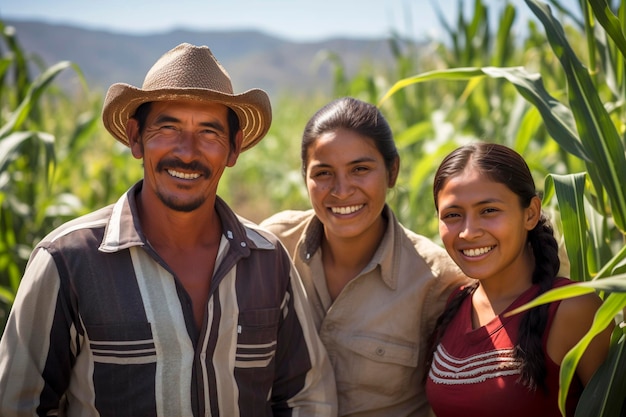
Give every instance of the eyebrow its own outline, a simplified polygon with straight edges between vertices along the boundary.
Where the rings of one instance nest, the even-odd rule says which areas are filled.
[[[475,203],[471,205],[471,207],[475,207],[496,203],[504,203],[504,201],[500,199],[494,198],[490,198],[488,199],[482,200]],[[456,209],[461,208],[461,205],[455,204],[451,204],[453,205],[443,206],[445,207],[440,207],[440,210],[451,209]]]
[[[363,157],[348,162],[346,165],[356,165],[361,163],[372,162],[376,162],[376,159],[371,157]],[[320,163],[311,165],[312,168],[323,168],[332,167],[332,165],[327,163]]]
[[[352,165],[367,162],[376,162],[376,159],[372,157],[361,157],[363,158],[359,158],[350,162],[349,161],[349,165]]]
[[[226,133],[226,130],[223,124],[218,121],[207,121],[199,123],[201,126],[215,129],[222,133]],[[181,123],[180,119],[176,118],[176,117],[164,114],[157,117],[154,124],[175,123]]]

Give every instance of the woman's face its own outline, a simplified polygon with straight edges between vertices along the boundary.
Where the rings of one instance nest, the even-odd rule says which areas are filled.
[[[311,203],[317,216],[324,225],[327,238],[361,238],[374,229],[372,226],[382,221],[381,213],[385,203],[387,189],[391,186],[390,176],[386,168],[384,159],[376,147],[372,139],[347,129],[340,129],[320,135],[307,149],[306,183]]]
[[[541,207],[539,199],[535,197],[528,208],[522,207],[518,196],[505,185],[491,180],[470,167],[459,174],[448,179],[437,196],[439,211],[439,230],[442,241],[448,253],[466,275],[476,279],[485,280],[531,279],[533,264],[529,256],[527,241],[528,232],[534,228],[539,218]]]

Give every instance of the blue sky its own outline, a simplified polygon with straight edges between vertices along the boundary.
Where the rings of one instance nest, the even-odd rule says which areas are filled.
[[[18,0],[3,0],[0,6],[0,18],[36,19],[56,23],[71,23],[83,27],[109,30],[116,32],[141,34],[166,31],[175,28],[206,30],[256,29],[294,41],[314,41],[336,36],[344,36],[360,38],[376,38],[388,35],[392,30],[417,39],[436,37],[440,30],[434,7],[434,2],[449,17],[447,22],[453,22],[456,16],[458,0],[228,0]],[[484,0],[492,10],[489,15],[497,16],[505,0]],[[530,15],[524,0],[509,0],[518,6],[524,18]],[[578,0],[561,0],[563,4],[575,5]],[[469,8],[474,4],[474,0],[464,0],[465,7]]]

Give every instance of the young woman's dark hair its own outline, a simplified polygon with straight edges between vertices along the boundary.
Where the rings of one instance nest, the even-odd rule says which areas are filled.
[[[377,107],[373,105],[351,97],[343,97],[330,102],[318,110],[307,123],[304,130],[301,147],[302,171],[305,176],[308,159],[308,148],[318,138],[325,133],[341,129],[351,130],[363,136],[371,138],[384,160],[387,171],[391,173],[394,162],[400,158],[394,141],[392,132],[387,122]]]
[[[235,141],[236,135],[240,128],[240,122],[238,117],[236,113],[229,106],[227,116],[229,131],[229,141],[232,148],[234,149],[235,145]],[[137,109],[132,117],[137,120],[139,131],[139,133],[143,133],[145,126],[146,120],[151,108],[151,102],[147,102],[141,104]]]
[[[531,199],[536,196],[535,184],[527,164],[519,154],[506,146],[489,143],[474,143],[458,148],[444,158],[435,175],[433,189],[435,206],[438,212],[438,195],[448,179],[460,174],[467,168],[478,171],[492,181],[503,184],[518,196],[521,207],[526,208],[530,205]],[[548,303],[526,312],[520,324],[518,344],[515,348],[515,356],[522,363],[520,381],[533,390],[539,387],[545,389],[545,360],[542,350],[542,340],[546,326],[548,314]],[[535,261],[532,282],[539,285],[539,295],[551,289],[560,267],[560,261],[558,255],[558,243],[554,237],[553,228],[542,212],[539,222],[528,234],[528,242],[531,246]],[[456,313],[463,299],[472,293],[477,288],[477,284],[466,288],[453,299],[439,319],[436,327],[432,348],[434,350],[449,323]]]

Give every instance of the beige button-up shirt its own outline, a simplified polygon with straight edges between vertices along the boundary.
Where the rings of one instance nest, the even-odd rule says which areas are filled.
[[[383,214],[388,220],[388,226],[382,241],[373,258],[358,276],[347,284],[333,303],[328,291],[322,263],[321,246],[323,226],[312,211],[285,211],[272,216],[261,224],[279,237],[291,255],[304,284],[314,316],[315,323],[334,367],[337,384],[340,416],[383,417],[428,416],[430,411],[424,390],[425,378],[424,364],[428,339],[451,291],[468,281],[440,246],[427,239],[408,230],[399,223],[390,208],[386,205]]]

